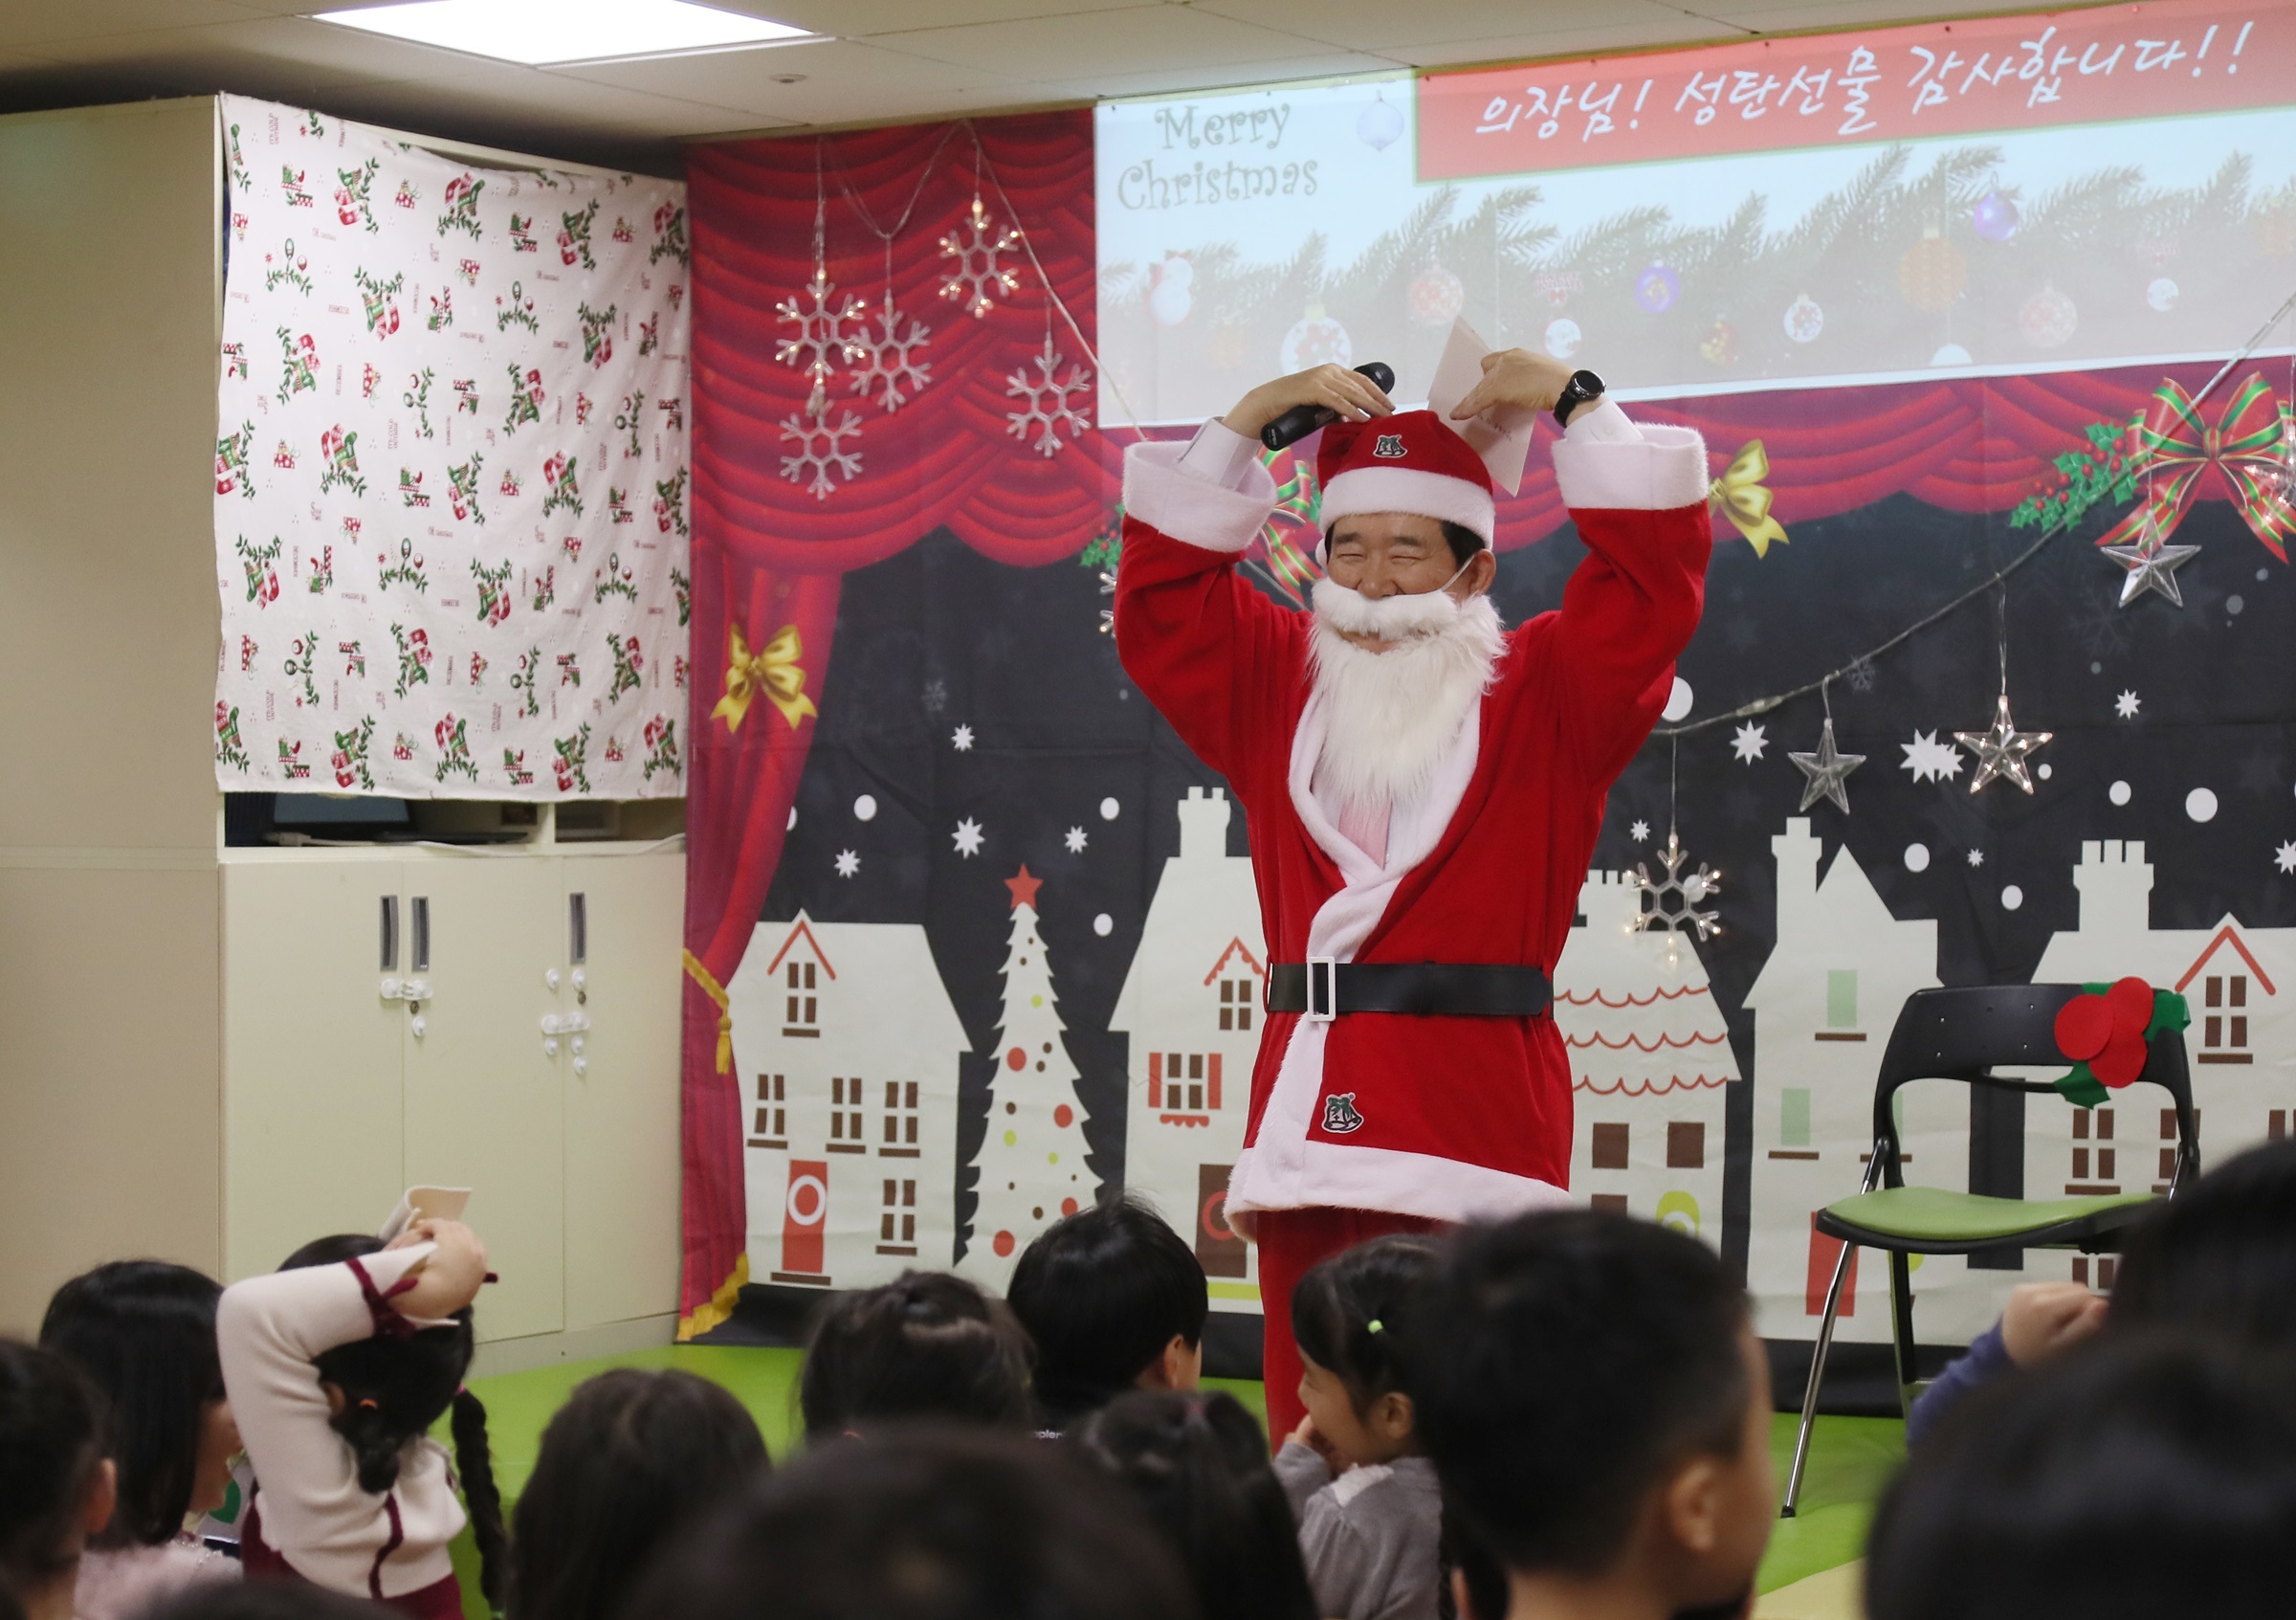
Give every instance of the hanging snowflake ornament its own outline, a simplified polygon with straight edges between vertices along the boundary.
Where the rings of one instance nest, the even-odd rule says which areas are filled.
[[[810,379],[811,387],[806,410],[818,417],[825,408],[828,385],[838,360],[854,361],[865,351],[855,338],[847,333],[849,323],[858,329],[865,324],[865,305],[849,294],[833,310],[830,303],[836,288],[818,265],[813,277],[799,293],[777,301],[777,321],[797,326],[797,335],[776,341],[776,361],[800,370]]]
[[[928,344],[930,328],[911,317],[904,333],[893,293],[889,287],[873,324],[865,319],[860,343],[848,345],[847,354],[857,368],[850,383],[850,391],[865,398],[876,389],[879,404],[888,414],[894,412],[930,383],[929,363],[916,358],[916,352]]]
[[[1036,367],[1037,378],[1030,380],[1027,366],[1008,374],[1006,394],[1027,402],[1023,411],[1007,412],[1008,433],[1025,440],[1035,431],[1033,447],[1042,456],[1051,457],[1065,446],[1059,431],[1065,427],[1072,437],[1092,429],[1091,420],[1070,405],[1068,395],[1087,391],[1092,380],[1091,369],[1072,364],[1064,378],[1059,372],[1064,361],[1048,331],[1041,353],[1029,357],[1028,365]]]
[[[1689,930],[1702,942],[1722,931],[1715,911],[1699,909],[1699,903],[1719,894],[1722,876],[1703,862],[1687,877],[1678,871],[1687,857],[1680,848],[1676,832],[1670,829],[1666,851],[1659,858],[1666,872],[1663,878],[1653,878],[1645,863],[1638,862],[1631,882],[1649,901],[1637,915],[1634,928],[1639,932],[1657,930],[1677,934]]]
[[[858,441],[862,420],[849,410],[834,426],[830,425],[825,408],[789,415],[781,421],[782,438],[796,445],[796,453],[783,455],[783,477],[793,482],[806,483],[818,500],[827,500],[840,477],[849,482],[860,475],[861,457],[857,443],[849,451],[843,442],[850,436]]]
[[[965,221],[940,239],[940,256],[956,261],[941,287],[941,297],[960,302],[975,319],[984,317],[994,306],[993,292],[1008,296],[1021,285],[1017,273],[1000,265],[1001,256],[1013,251],[1022,241],[1017,229],[996,227],[976,194]]]

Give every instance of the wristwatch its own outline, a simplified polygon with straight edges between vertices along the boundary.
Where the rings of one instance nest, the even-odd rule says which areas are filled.
[[[1553,411],[1558,425],[1566,428],[1570,417],[1577,408],[1599,398],[1604,390],[1604,381],[1594,371],[1582,368],[1574,372],[1566,384]]]

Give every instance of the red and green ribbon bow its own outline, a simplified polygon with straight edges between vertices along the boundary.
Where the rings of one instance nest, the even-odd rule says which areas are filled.
[[[2146,410],[2138,434],[2139,470],[2148,476],[2138,505],[2097,542],[2098,545],[2141,544],[2149,531],[2163,540],[2173,533],[2198,494],[2205,476],[2213,470],[2230,489],[2232,500],[2261,543],[2285,564],[2288,541],[2296,536],[2296,504],[2281,479],[2283,445],[2289,413],[2261,374],[2252,373],[2237,389],[2214,427],[2202,424],[2197,404],[2175,379],[2165,379]]]
[[[2111,984],[2085,983],[2085,993],[2067,1002],[2055,1018],[2054,1032],[2061,1053],[2074,1063],[2071,1070],[2052,1084],[2076,1106],[2092,1107],[2108,1098],[2108,1091],[2131,1084],[2144,1069],[2152,1037],[2164,1030],[2181,1031],[2190,1025],[2187,999],[2175,991],[2155,990],[2141,977],[2129,976]]]

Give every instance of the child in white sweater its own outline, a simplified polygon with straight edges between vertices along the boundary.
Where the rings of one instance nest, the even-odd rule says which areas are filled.
[[[506,1549],[487,1450],[483,1407],[461,1387],[474,1350],[471,1305],[487,1275],[483,1244],[460,1222],[424,1219],[382,1239],[358,1235],[321,1239],[299,1250],[278,1273],[245,1279],[225,1290],[216,1322],[224,1380],[257,1484],[243,1530],[242,1560],[250,1574],[287,1573],[430,1620],[460,1620],[462,1606],[447,1547],[467,1520],[447,1454],[427,1431],[452,1407],[456,1451],[482,1560],[482,1584],[491,1602]]]

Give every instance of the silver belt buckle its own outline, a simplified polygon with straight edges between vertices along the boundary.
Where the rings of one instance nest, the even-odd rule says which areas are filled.
[[[1308,1021],[1329,1023],[1336,1018],[1336,958],[1330,956],[1309,956],[1306,961],[1306,997],[1307,1007],[1304,1016]],[[1321,1010],[1318,1010],[1316,992],[1319,967],[1322,974],[1323,994]]]

